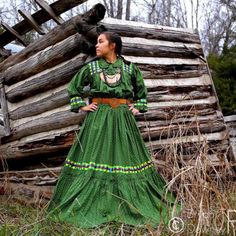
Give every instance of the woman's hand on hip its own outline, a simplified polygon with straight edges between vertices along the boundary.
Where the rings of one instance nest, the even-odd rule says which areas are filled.
[[[92,111],[93,112],[97,110],[97,103],[94,102],[90,104],[85,106],[80,107],[80,110],[85,111]]]
[[[129,110],[132,111],[133,115],[135,115],[139,113],[139,110],[133,107],[133,105],[129,105]]]

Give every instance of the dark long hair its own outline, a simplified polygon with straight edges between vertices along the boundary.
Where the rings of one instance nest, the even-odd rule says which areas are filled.
[[[122,52],[122,40],[119,34],[118,34],[114,32],[108,31],[104,31],[99,34],[104,34],[109,42],[110,43],[114,43],[116,44],[115,51],[115,52],[118,56],[118,57],[122,58],[125,63],[129,65],[131,62],[126,60],[121,54]]]
[[[119,56],[121,56],[122,46],[122,41],[120,35],[114,32],[106,31],[100,33],[104,35],[105,35],[110,44],[113,43],[115,43],[116,47],[115,48],[115,53]]]

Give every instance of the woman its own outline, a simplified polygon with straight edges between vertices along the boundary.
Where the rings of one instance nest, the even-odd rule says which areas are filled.
[[[103,32],[98,38],[96,48],[97,59],[84,66],[73,78],[68,87],[68,92],[71,99],[71,108],[72,112],[85,111],[87,115],[79,133],[69,153],[48,209],[54,219],[71,223],[80,227],[94,227],[106,222],[115,221],[133,225],[140,225],[149,224],[156,226],[161,222],[168,223],[173,209],[174,197],[164,189],[165,183],[155,170],[154,165],[142,139],[135,120],[134,115],[138,113],[147,111],[146,97],[147,93],[141,73],[138,67],[131,63],[126,62],[121,56],[122,41],[119,35],[109,32]],[[90,84],[90,104],[87,105],[83,99],[83,89],[86,84]]]

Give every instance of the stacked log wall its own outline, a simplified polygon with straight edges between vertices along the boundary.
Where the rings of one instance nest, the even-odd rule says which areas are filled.
[[[224,119],[227,126],[229,130],[230,136],[230,141],[232,148],[233,153],[235,158],[236,156],[236,115],[228,115],[230,116],[225,116]],[[236,162],[236,157],[235,159]]]
[[[204,145],[208,145],[209,160],[218,165],[226,154],[229,146],[228,133],[222,114],[219,108],[218,101],[203,53],[199,36],[189,29],[180,29],[116,20],[108,18],[101,22],[108,30],[117,32],[122,36],[123,44],[123,56],[128,60],[138,65],[144,76],[145,83],[148,89],[148,103],[149,111],[136,117],[142,135],[147,145],[154,154],[158,152],[158,160],[165,160],[168,156],[173,145],[179,150],[186,159],[198,154]],[[65,157],[85,116],[84,112],[76,113],[70,112],[69,101],[66,90],[67,85],[73,76],[91,57],[81,52],[80,42],[82,36],[71,29],[66,38],[60,37],[50,45],[42,38],[45,44],[39,41],[35,46],[34,53],[27,48],[21,54],[16,54],[12,61],[17,62],[12,65],[9,57],[5,64],[1,63],[1,76],[5,78],[5,86],[10,120],[11,136],[3,137],[0,149],[2,157],[11,164],[11,160],[32,160],[35,167],[40,167],[42,163],[46,166],[60,165]]]

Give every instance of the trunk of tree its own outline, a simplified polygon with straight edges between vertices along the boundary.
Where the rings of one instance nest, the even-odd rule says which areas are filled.
[[[118,19],[122,19],[123,9],[123,0],[118,0],[117,11],[117,17],[116,18]]]
[[[131,4],[131,0],[127,0],[126,7],[126,13],[125,18],[126,20],[130,20],[130,10]]]
[[[110,16],[114,18],[114,14],[115,16],[114,11],[114,7],[113,3],[114,5],[113,0],[108,1],[110,2]]]

